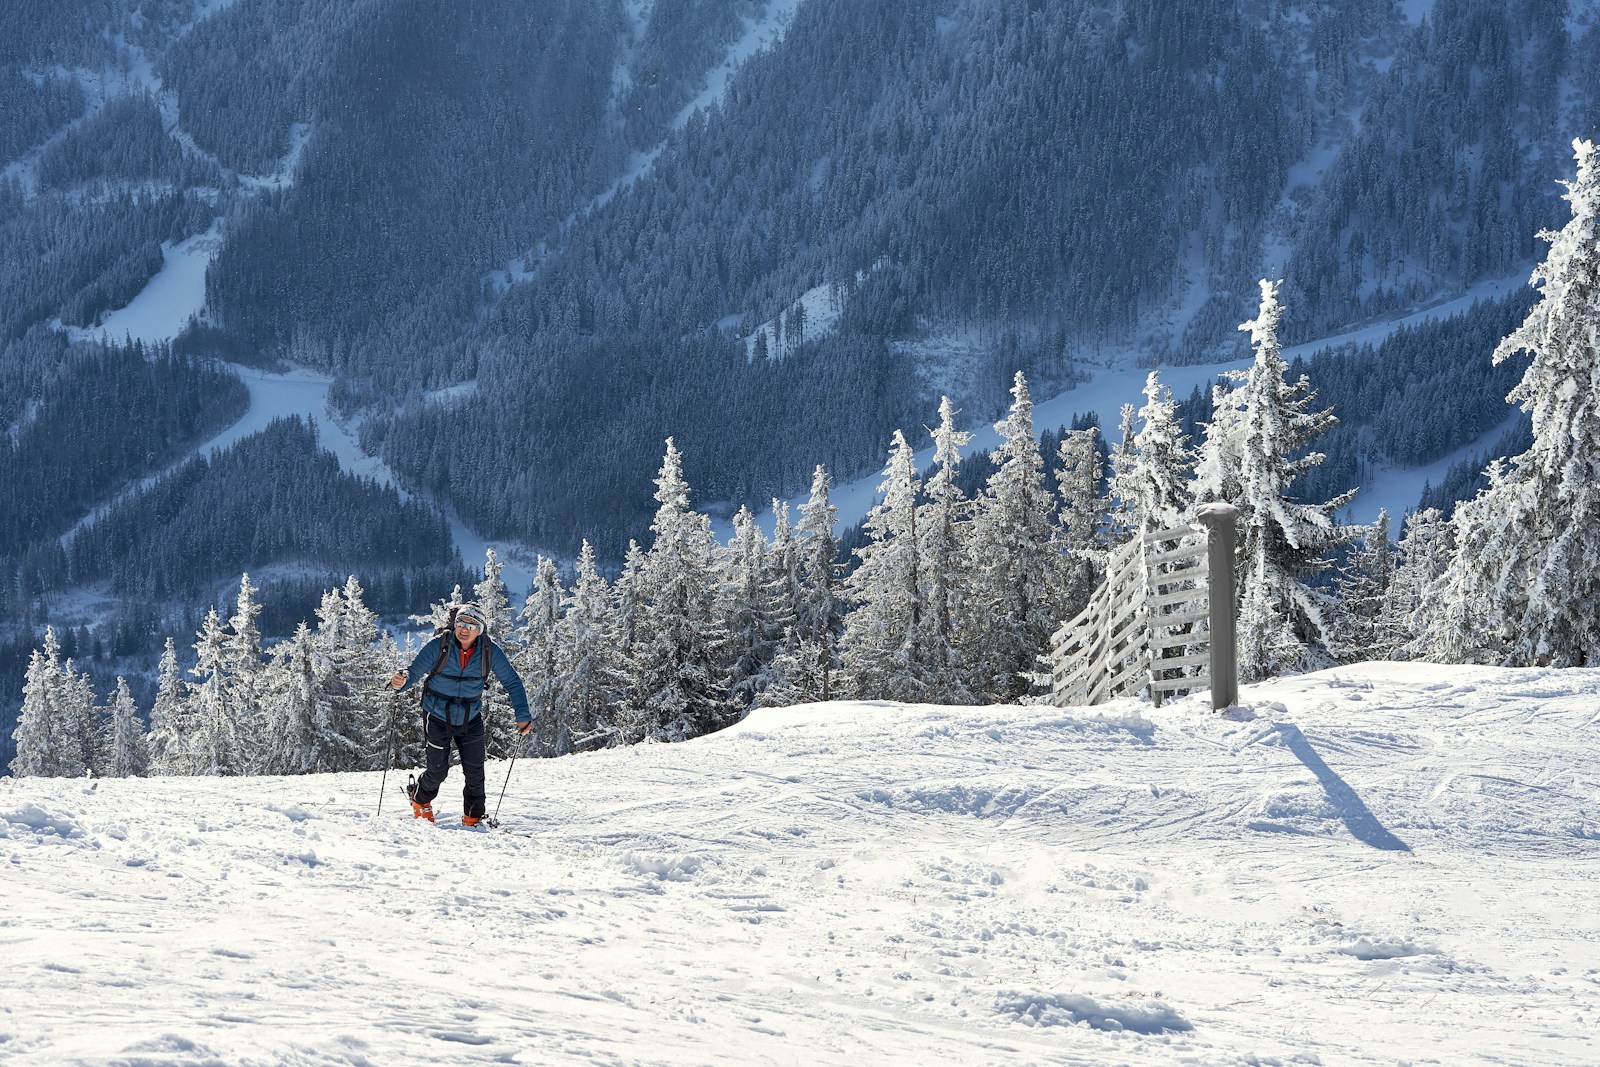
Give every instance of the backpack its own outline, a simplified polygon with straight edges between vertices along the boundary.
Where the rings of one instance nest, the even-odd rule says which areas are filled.
[[[434,637],[442,637],[440,654],[434,665],[423,680],[422,689],[424,693],[432,693],[430,686],[433,678],[440,672],[452,650],[456,648],[453,635],[456,616],[458,609],[452,608],[446,625],[437,630]],[[489,678],[493,647],[486,628],[478,640],[483,643],[482,658],[482,690],[486,695]],[[433,694],[447,700],[441,694],[433,693]]]

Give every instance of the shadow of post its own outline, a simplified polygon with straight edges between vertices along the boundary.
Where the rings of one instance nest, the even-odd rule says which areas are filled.
[[[1291,752],[1315,775],[1352,835],[1365,844],[1381,850],[1411,852],[1409,846],[1385,828],[1377,819],[1354,790],[1324,762],[1311,746],[1298,726],[1288,723],[1277,723],[1275,728]]]

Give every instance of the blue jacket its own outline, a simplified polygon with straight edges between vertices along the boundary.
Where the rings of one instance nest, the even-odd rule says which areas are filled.
[[[505,689],[519,722],[531,722],[531,714],[523,682],[506,655],[483,634],[474,644],[467,664],[462,665],[457,644],[450,634],[431,639],[419,652],[407,669],[407,679],[401,691],[426,678],[440,658],[442,642],[449,640],[449,650],[439,671],[425,686],[422,705],[428,714],[450,725],[459,726],[481,715],[484,675],[482,658],[485,647],[490,649],[490,668]]]

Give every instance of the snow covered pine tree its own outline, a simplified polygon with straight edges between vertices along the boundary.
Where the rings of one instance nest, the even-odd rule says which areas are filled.
[[[1488,488],[1458,507],[1453,520],[1455,551],[1448,569],[1429,592],[1436,608],[1422,642],[1429,656],[1447,661],[1489,661],[1514,665],[1593,666],[1600,662],[1600,400],[1600,174],[1594,141],[1575,140],[1576,178],[1565,184],[1573,218],[1559,231],[1541,233],[1551,248],[1531,279],[1542,295],[1519,328],[1500,342],[1492,357],[1498,363],[1523,350],[1532,354],[1532,363],[1507,399],[1532,413],[1534,441],[1528,452],[1490,467]]]

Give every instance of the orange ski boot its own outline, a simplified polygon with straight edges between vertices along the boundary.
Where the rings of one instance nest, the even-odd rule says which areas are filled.
[[[422,818],[434,822],[434,814],[430,803],[418,803],[415,799],[417,785],[414,775],[407,785],[407,794],[413,808],[414,818]]]

